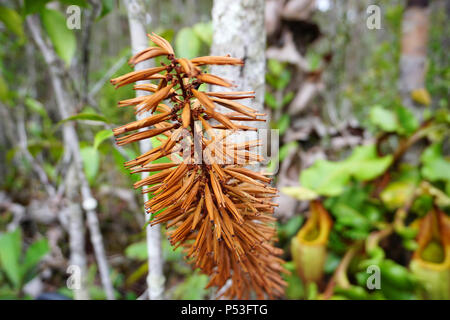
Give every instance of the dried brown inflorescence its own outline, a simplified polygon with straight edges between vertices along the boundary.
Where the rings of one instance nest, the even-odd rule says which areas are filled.
[[[153,215],[150,224],[166,223],[170,243],[176,247],[183,246],[189,262],[211,277],[208,286],[224,287],[223,294],[226,298],[250,299],[253,291],[259,299],[283,296],[285,284],[281,276],[283,262],[279,257],[281,250],[273,246],[276,236],[274,224],[272,198],[277,195],[277,190],[269,185],[271,178],[244,167],[250,164],[261,161],[261,157],[249,150],[260,145],[259,140],[236,143],[227,143],[227,137],[240,130],[256,130],[235,121],[261,121],[256,110],[240,104],[236,100],[254,97],[254,92],[205,92],[198,90],[202,83],[228,87],[233,87],[230,82],[217,76],[206,73],[202,68],[206,65],[243,65],[243,60],[229,57],[209,56],[190,59],[176,58],[170,43],[153,33],[150,38],[157,46],[146,49],[130,59],[131,65],[160,56],[166,56],[169,62],[161,66],[133,72],[111,80],[116,87],[143,80],[156,80],[158,84],[150,83],[135,85],[134,89],[149,91],[151,95],[120,101],[118,106],[134,106],[136,114],[152,113],[148,116],[115,129],[118,146],[153,137],[161,141],[160,145],[132,160],[125,163],[132,173],[150,172],[149,176],[136,183],[135,188],[144,187],[143,192],[151,195],[145,206],[146,210]],[[167,164],[154,161],[171,155],[182,156],[182,161],[170,160]],[[230,113],[222,114],[216,110],[216,103],[230,109]],[[194,145],[200,146],[202,161],[198,161],[200,154]],[[162,103],[163,100],[170,100],[172,107]],[[231,279],[231,285],[224,286]]]

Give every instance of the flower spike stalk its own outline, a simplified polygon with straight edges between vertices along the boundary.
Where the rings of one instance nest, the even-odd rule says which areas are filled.
[[[168,61],[160,66],[126,74],[110,81],[116,88],[142,80],[154,80],[154,84],[135,85],[134,90],[144,90],[154,93],[147,96],[120,101],[119,106],[134,106],[136,113],[151,112],[151,116],[119,127],[113,130],[118,146],[154,137],[161,144],[125,164],[132,173],[148,172],[152,175],[134,184],[135,188],[144,187],[142,191],[151,195],[144,208],[152,215],[151,226],[165,222],[170,243],[176,248],[182,246],[189,262],[211,278],[207,287],[217,287],[224,297],[232,299],[273,298],[282,296],[286,285],[280,273],[286,272],[282,266],[281,249],[275,247],[276,235],[273,213],[275,204],[272,200],[277,194],[277,190],[269,185],[271,178],[250,170],[246,166],[262,160],[261,156],[250,151],[262,143],[258,140],[235,143],[228,143],[227,138],[235,132],[257,129],[236,123],[236,121],[264,121],[257,111],[238,102],[242,99],[254,98],[254,92],[206,92],[201,90],[201,84],[211,84],[228,88],[234,86],[230,81],[205,72],[205,66],[214,64],[221,65],[244,65],[242,60],[226,56],[208,56],[191,59],[177,58],[169,42],[154,33],[148,36],[155,45],[146,49],[132,57],[128,62],[132,65],[157,57],[166,57]],[[217,112],[216,104],[229,109],[229,113]],[[166,99],[171,104],[163,104]],[[160,163],[168,158],[168,163]]]

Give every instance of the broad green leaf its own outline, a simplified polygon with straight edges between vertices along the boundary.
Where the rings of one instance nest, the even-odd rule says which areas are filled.
[[[352,154],[346,161],[349,171],[356,179],[361,181],[370,180],[378,176],[384,172],[388,167],[392,161],[392,156],[390,155],[384,157],[378,158],[375,145],[366,145],[355,148]]]
[[[84,170],[88,180],[90,184],[93,184],[98,173],[100,162],[100,156],[98,152],[98,150],[93,147],[89,146],[88,146],[81,148],[81,155],[82,157]]]
[[[396,181],[391,183],[384,189],[380,195],[381,200],[385,203],[386,206],[392,210],[402,207],[409,200],[413,193],[415,188],[415,184],[407,181]]]
[[[303,299],[305,294],[305,290],[304,285],[300,277],[298,276],[296,271],[294,270],[288,275],[283,274],[283,279],[287,282],[287,286],[285,290],[286,297],[289,299],[294,300]]]
[[[113,134],[112,130],[106,129],[107,130],[102,130],[96,133],[94,141],[94,148],[97,149],[101,143],[112,136],[113,136]]]
[[[21,16],[14,10],[5,6],[0,6],[0,19],[9,30],[14,33],[21,39],[24,37],[23,22]]]
[[[54,10],[45,9],[41,11],[42,22],[45,29],[54,47],[56,52],[59,56],[66,64],[68,66],[70,65],[76,51],[76,38],[73,30],[68,29],[66,25],[66,18],[63,14],[58,11]]]
[[[419,122],[412,111],[409,109],[403,106],[396,106],[395,110],[400,127],[399,131],[397,131],[401,134],[410,134],[416,130],[419,126]]]
[[[21,285],[22,278],[21,277],[20,261],[22,240],[21,231],[20,229],[16,229],[15,231],[2,234],[0,237],[0,264],[1,268],[4,272],[16,289]]]
[[[211,46],[212,42],[213,31],[212,26],[212,22],[208,22],[206,23],[198,23],[193,26],[193,30],[199,39],[201,39],[203,42],[209,46]]]
[[[379,105],[377,105],[371,108],[369,118],[370,116],[370,121],[381,129],[386,132],[396,132],[401,135],[410,134],[418,128],[419,124],[413,113],[408,109],[404,107],[399,105],[395,106],[392,110],[385,108]]]
[[[389,132],[393,132],[397,130],[398,126],[397,118],[395,114],[395,113],[390,110],[388,110],[378,105],[373,107],[372,107],[370,111],[370,118],[371,122],[379,127],[384,131]]]
[[[318,160],[312,166],[301,173],[300,179],[301,185],[322,195],[333,196],[340,194],[352,177],[360,181],[372,180],[384,172],[392,162],[392,156],[377,157],[375,145],[366,145],[355,148],[351,156],[344,160],[339,162],[333,162],[325,160]]]
[[[201,42],[199,38],[192,28],[182,28],[177,34],[175,38],[175,50],[178,56],[184,58],[191,59],[195,57],[199,54],[201,47]]]
[[[337,162],[332,162],[325,160],[318,160],[310,167],[302,172],[300,176],[300,181],[303,186],[316,192],[322,195],[334,196],[340,194],[350,179],[350,175],[347,166]]]
[[[146,260],[148,255],[147,250],[147,246],[146,241],[142,241],[140,242],[134,243],[130,245],[125,249],[125,253],[126,257],[133,259],[145,261],[143,260]]]
[[[29,272],[33,271],[33,270],[45,254],[46,255],[49,251],[49,245],[47,239],[43,238],[43,239],[38,240],[31,244],[28,248],[25,254],[25,258],[23,263],[21,266],[22,274],[30,276]]]
[[[422,164],[423,164],[421,172],[423,177],[431,181],[450,181],[450,160],[442,155],[442,143],[434,143],[426,149],[423,153],[421,157]]]
[[[24,0],[24,9],[25,15],[26,15],[39,12],[40,11],[45,8],[46,3],[47,3],[51,0]]]
[[[185,281],[178,285],[174,291],[174,295],[175,299],[188,300],[200,300],[204,299],[209,290],[204,289],[209,281],[208,276],[196,272],[186,278]]]
[[[297,200],[304,201],[316,199],[319,197],[319,194],[307,188],[300,186],[297,186],[293,187],[284,187],[281,189],[281,193],[282,192],[297,199]]]

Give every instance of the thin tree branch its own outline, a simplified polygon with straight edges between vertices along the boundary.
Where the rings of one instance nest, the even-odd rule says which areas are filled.
[[[147,279],[148,291],[148,296],[150,300],[155,300],[162,299],[164,290],[164,285],[165,279],[163,273],[163,265],[161,243],[161,235],[160,226],[151,226],[148,224],[146,228],[147,234],[148,259],[149,271]],[[141,0],[125,0],[125,4],[127,8],[132,50],[133,55],[148,47],[148,40],[146,35],[146,31],[144,19],[145,10]],[[146,152],[151,149],[151,143],[150,139],[140,140],[140,149],[142,153]],[[135,70],[139,70],[151,67],[149,60],[136,65]],[[145,95],[148,93],[141,91],[137,91],[137,96]],[[148,201],[148,194],[144,194],[144,202]],[[137,119],[148,117],[148,114],[143,114]],[[150,220],[150,214],[145,213],[146,220]],[[148,173],[143,173],[141,178],[145,178]]]
[[[98,203],[93,196],[84,172],[83,164],[80,151],[78,136],[72,122],[68,122],[63,125],[63,133],[64,145],[72,155],[72,159],[76,169],[77,177],[79,181],[81,194],[83,202],[83,208],[86,212],[87,216],[87,221],[96,258],[99,269],[102,284],[108,299],[114,299],[114,292],[109,274],[109,268],[104,248],[97,215],[95,209]],[[33,38],[44,57],[49,69],[52,83],[54,90],[60,117],[65,120],[70,114],[69,107],[72,106],[72,98],[64,86],[64,70],[60,61],[51,45],[45,41],[41,29],[39,18],[36,16],[27,16],[27,23]]]

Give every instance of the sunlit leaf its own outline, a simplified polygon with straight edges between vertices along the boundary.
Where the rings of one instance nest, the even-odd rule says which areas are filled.
[[[76,38],[73,30],[68,29],[66,25],[66,18],[63,14],[55,10],[45,9],[41,11],[42,22],[45,29],[54,47],[57,54],[66,64],[68,66],[70,65],[76,51]]]
[[[20,262],[22,238],[20,229],[16,229],[15,231],[2,234],[0,237],[0,264],[6,275],[15,287],[18,288],[21,282]]]
[[[177,34],[175,38],[175,50],[178,56],[186,58],[191,59],[195,57],[199,54],[201,47],[201,43],[199,38],[192,28],[182,28]]]
[[[94,148],[97,149],[101,143],[112,136],[113,136],[113,134],[112,130],[111,130],[105,129],[107,130],[102,130],[96,133],[94,141]]]
[[[378,126],[384,131],[389,132],[393,132],[398,128],[398,124],[397,119],[395,113],[382,107],[382,106],[377,105],[377,106],[372,107],[370,111],[370,119],[372,123]]]
[[[212,26],[212,22],[208,22],[206,23],[198,23],[193,26],[193,30],[199,39],[201,39],[203,42],[209,46],[211,46],[212,42],[213,31]]]
[[[43,238],[34,242],[30,245],[25,253],[25,258],[22,265],[21,264],[21,269],[25,277],[27,275],[29,279],[34,275],[30,272],[35,271],[33,270],[45,254],[46,255],[49,251],[49,245],[47,239]]]
[[[423,165],[421,172],[423,176],[427,179],[431,181],[437,181],[441,180],[446,181],[450,181],[450,159],[446,158],[442,155],[442,144],[438,143],[434,143],[425,150],[422,155],[421,158]]]
[[[333,162],[326,160],[317,160],[311,167],[301,172],[300,181],[303,186],[316,192],[322,195],[326,195],[331,196],[340,194],[352,177],[360,181],[372,180],[384,172],[392,161],[392,156],[378,157],[376,153],[376,149],[374,145],[368,145],[355,148],[351,156],[344,160],[339,162]]]
[[[98,150],[93,147],[89,146],[87,146],[80,149],[83,162],[83,165],[86,176],[90,184],[93,184],[97,175],[99,170],[100,160],[100,156],[98,152]]]
[[[9,30],[14,33],[20,38],[22,39],[24,36],[23,24],[21,16],[14,10],[5,6],[0,6],[0,19]]]
[[[304,201],[316,199],[319,197],[319,194],[307,188],[300,186],[296,186],[294,187],[285,187],[281,188],[281,192],[282,192],[297,199],[297,200]]]
[[[410,198],[414,192],[415,186],[413,183],[406,181],[396,181],[391,183],[384,189],[380,195],[380,197],[387,207],[391,209],[395,209],[399,208],[405,204]]]
[[[133,259],[139,260],[143,261],[146,260],[148,255],[147,250],[147,246],[146,241],[139,241],[141,242],[134,243],[130,245],[125,249],[125,253],[126,257]]]

